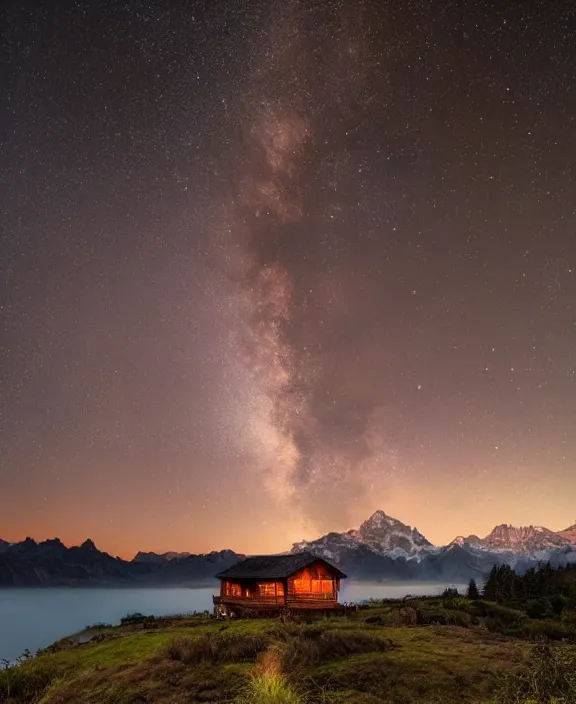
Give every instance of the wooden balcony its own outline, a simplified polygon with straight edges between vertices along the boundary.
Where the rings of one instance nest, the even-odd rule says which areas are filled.
[[[307,594],[299,593],[297,594],[288,594],[286,598],[286,605],[288,608],[307,609],[323,609],[338,608],[337,597],[336,595],[329,593],[313,593]]]
[[[214,596],[213,601],[215,605],[223,604],[259,608],[273,608],[277,606],[281,607],[286,605],[286,600],[284,596],[264,596],[258,595],[253,597],[235,596]]]
[[[329,593],[325,594],[319,593],[293,593],[288,595],[269,596],[257,595],[253,597],[237,596],[213,596],[213,602],[215,606],[222,605],[230,607],[237,607],[243,610],[273,610],[285,608],[294,609],[329,609],[338,607],[336,595]]]

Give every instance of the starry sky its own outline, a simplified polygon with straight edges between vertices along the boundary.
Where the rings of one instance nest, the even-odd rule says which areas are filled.
[[[70,545],[90,536],[101,549],[130,558],[138,549],[204,551],[225,548],[254,552],[286,550],[296,540],[356,526],[377,508],[420,529],[431,541],[442,545],[458,534],[487,534],[496,523],[539,524],[561,531],[576,519],[576,100],[576,9],[573,2],[443,2],[371,0],[196,0],[9,2],[4,9],[6,69],[1,119],[0,356],[0,536],[7,540],[58,537]]]

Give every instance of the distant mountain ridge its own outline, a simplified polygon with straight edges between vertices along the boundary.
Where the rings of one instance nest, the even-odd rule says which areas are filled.
[[[522,570],[546,560],[555,565],[576,563],[576,524],[563,531],[555,532],[541,526],[516,527],[506,524],[497,525],[484,539],[475,535],[459,536],[446,546],[436,547],[416,528],[405,524],[381,511],[377,511],[357,528],[342,533],[332,532],[311,541],[302,541],[293,545],[291,552],[310,551],[336,564],[352,578],[376,580],[437,580],[465,583],[471,576],[482,579],[494,565],[506,563]],[[185,552],[138,552],[132,560],[128,561],[98,550],[93,541],[88,539],[79,546],[67,547],[57,538],[38,543],[29,537],[21,542],[12,544],[0,539],[0,586],[95,586],[118,585],[144,586],[187,585],[215,583],[215,575],[246,557],[229,549],[198,555]]]
[[[141,552],[139,551],[133,559],[134,562],[153,564],[163,564],[172,560],[180,560],[191,556],[191,553],[187,552],[167,552],[159,554],[152,552]]]
[[[502,524],[497,526],[483,539],[475,535],[471,535],[467,537],[460,536],[452,542],[469,548],[509,552],[519,555],[535,555],[540,552],[576,545],[576,531],[575,538],[571,540],[569,536],[569,530],[562,532],[554,532],[542,526],[533,526],[515,527],[508,524]]]
[[[435,546],[416,529],[389,516],[384,511],[378,510],[370,518],[363,522],[358,530],[350,530],[343,533],[332,532],[312,541],[303,541],[292,546],[293,551],[312,550],[337,559],[341,552],[363,545],[368,547],[379,554],[394,558],[422,559],[428,555],[457,545],[468,550],[511,553],[517,556],[536,556],[540,553],[570,547],[576,547],[576,524],[564,531],[555,532],[542,526],[533,526],[515,527],[506,523],[497,526],[483,539],[476,535],[458,536],[446,546]]]
[[[234,564],[244,556],[226,550],[202,555],[188,554],[180,559],[167,559],[159,562],[149,561],[127,561],[98,550],[92,540],[87,540],[79,546],[66,547],[58,538],[37,543],[29,537],[22,542],[11,544],[5,549],[0,550],[0,586],[101,586],[122,584],[138,586],[184,585],[210,581],[214,582],[214,574]]]

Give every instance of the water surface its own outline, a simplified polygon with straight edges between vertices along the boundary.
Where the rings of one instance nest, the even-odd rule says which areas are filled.
[[[117,624],[127,613],[136,612],[157,616],[213,610],[212,597],[219,590],[216,586],[197,588],[139,588],[135,589],[85,588],[0,589],[0,659],[12,660],[22,654],[25,649],[35,652],[66,636],[74,634],[88,626],[99,622]],[[356,602],[374,598],[401,598],[407,594],[418,595],[440,593],[446,585],[437,583],[401,582],[373,583],[344,583],[340,598],[340,602]]]

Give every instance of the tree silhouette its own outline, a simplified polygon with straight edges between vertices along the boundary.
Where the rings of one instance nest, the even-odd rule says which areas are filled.
[[[480,600],[480,593],[475,580],[471,578],[468,586],[467,593],[467,597],[472,600]]]

